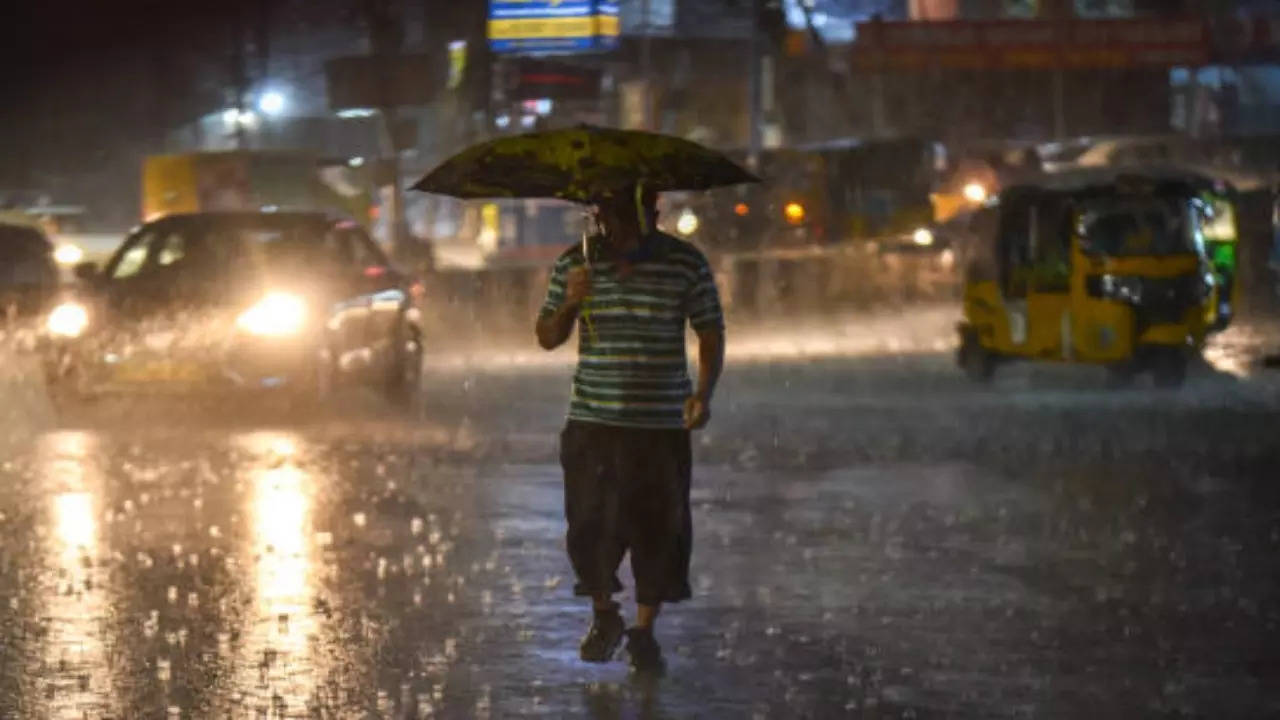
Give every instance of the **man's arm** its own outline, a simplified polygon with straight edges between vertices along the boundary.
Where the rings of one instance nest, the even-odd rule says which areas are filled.
[[[572,333],[578,314],[578,304],[564,304],[551,313],[542,315],[537,319],[536,330],[537,338],[540,346],[546,350],[553,350],[566,342]]]
[[[725,350],[725,334],[722,328],[712,328],[696,332],[698,343],[698,379],[695,396],[701,399],[704,403],[709,405],[722,372],[724,364]]]
[[[695,393],[686,400],[684,410],[684,425],[687,430],[697,430],[706,426],[711,418],[711,400],[722,371],[724,362],[725,334],[721,327],[709,327],[704,329],[695,331],[698,338],[698,381]]]
[[[725,348],[725,335],[723,314],[711,269],[705,258],[700,257],[701,265],[687,300],[687,309],[690,322],[698,338],[698,382],[694,393],[685,403],[684,424],[687,429],[696,430],[706,426],[711,417],[710,404],[724,366]]]
[[[590,292],[590,277],[588,269],[582,266],[569,268],[567,260],[562,260],[553,271],[549,284],[547,298],[536,324],[536,334],[540,346],[547,350],[552,350],[563,344],[571,336],[581,304]]]

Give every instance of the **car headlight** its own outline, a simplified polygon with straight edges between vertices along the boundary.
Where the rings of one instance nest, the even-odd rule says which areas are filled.
[[[935,240],[934,235],[930,229],[921,227],[915,230],[912,235],[912,239],[915,244],[922,247],[932,246]]]
[[[81,262],[84,258],[85,253],[81,247],[71,243],[65,243],[58,246],[55,250],[53,256],[56,263],[65,266],[72,266]]]
[[[956,259],[954,251],[950,248],[947,248],[940,253],[939,258],[939,263],[944,270],[951,270],[954,268]]]
[[[89,315],[87,310],[82,304],[72,301],[67,301],[56,306],[50,313],[46,321],[46,328],[51,335],[67,338],[75,338],[83,334],[89,323]]]
[[[677,221],[676,228],[679,233],[687,237],[694,234],[699,228],[700,222],[696,214],[691,210],[686,208],[680,215]]]
[[[307,310],[305,301],[297,295],[283,292],[273,292],[268,294],[255,304],[240,314],[237,319],[237,327],[253,335],[264,336],[280,336],[295,335],[303,329],[307,318]]]

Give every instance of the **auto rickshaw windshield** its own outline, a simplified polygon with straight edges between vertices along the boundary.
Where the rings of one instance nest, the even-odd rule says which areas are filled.
[[[1185,199],[1167,198],[1151,198],[1142,200],[1122,199],[1095,202],[1087,206],[1082,216],[1081,233],[1085,250],[1091,254],[1107,256],[1162,256],[1192,254],[1197,252],[1200,239],[1194,208]]]

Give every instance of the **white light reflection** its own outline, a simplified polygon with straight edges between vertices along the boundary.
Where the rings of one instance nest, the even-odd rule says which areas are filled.
[[[318,629],[310,601],[315,594],[312,533],[313,484],[310,475],[295,464],[299,444],[295,437],[280,433],[256,433],[242,438],[243,446],[254,456],[250,467],[252,534],[249,555],[256,565],[254,597],[245,644],[236,665],[239,669],[238,688],[248,696],[249,708],[290,717],[308,708],[320,680],[312,645]]]
[[[786,325],[731,325],[728,330],[727,359],[739,364],[815,359],[879,357],[952,352],[955,344],[954,313],[949,307],[931,307],[897,312],[853,314]],[[570,351],[546,352],[524,346],[490,346],[472,351],[431,352],[423,361],[429,371],[486,370],[560,368],[572,366],[576,356]],[[691,338],[687,344],[690,363],[696,362],[696,341]]]
[[[100,548],[98,515],[102,480],[89,462],[95,453],[94,438],[81,432],[60,432],[42,436],[38,447],[41,481],[50,500],[50,533],[47,554],[51,571],[43,583],[42,612],[49,625],[42,655],[49,674],[43,678],[49,717],[90,717],[114,714],[109,704],[112,693],[106,673],[102,629],[107,607],[102,580],[97,577]]]

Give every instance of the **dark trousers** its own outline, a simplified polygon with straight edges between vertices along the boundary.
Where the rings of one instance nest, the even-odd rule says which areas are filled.
[[[564,471],[568,553],[576,575],[575,594],[585,596],[608,595],[623,589],[615,573],[629,550],[638,603],[648,605],[682,601],[692,596],[688,579],[692,540],[690,505],[691,448],[689,431],[622,427],[571,420],[561,435],[561,463]]]

